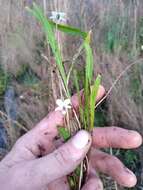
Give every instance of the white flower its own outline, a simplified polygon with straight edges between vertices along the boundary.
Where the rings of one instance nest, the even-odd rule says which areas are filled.
[[[21,100],[25,99],[24,95],[20,95],[19,97]]]
[[[66,13],[62,12],[60,12],[52,11],[52,14],[49,18],[55,22],[58,23],[65,23],[66,21]]]
[[[62,111],[62,113],[64,116],[67,112],[69,108],[70,110],[72,106],[71,107],[71,103],[70,99],[61,100],[63,99],[58,99],[57,98],[56,103],[58,106],[55,110],[56,111]]]
[[[141,45],[141,50],[143,50],[143,45]]]

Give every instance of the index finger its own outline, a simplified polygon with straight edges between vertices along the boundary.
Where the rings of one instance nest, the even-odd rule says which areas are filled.
[[[142,138],[140,134],[138,132],[117,127],[110,127],[98,128],[98,127],[94,129],[92,133],[93,141],[93,146],[97,148],[110,148],[108,147],[117,148],[122,148],[126,149],[135,148],[139,147],[142,143]]]

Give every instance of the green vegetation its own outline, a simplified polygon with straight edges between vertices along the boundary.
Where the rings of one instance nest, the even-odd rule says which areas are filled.
[[[3,95],[5,93],[9,79],[10,79],[10,76],[5,72],[1,66],[0,67],[0,95]]]
[[[18,82],[22,83],[23,84],[28,87],[28,86],[30,87],[31,85],[31,87],[39,82],[39,80],[37,76],[36,75],[28,65],[23,65],[22,64],[21,69],[17,75],[17,77],[16,77]]]
[[[67,141],[70,137],[71,136],[67,128],[61,127],[58,128],[60,136],[63,137],[64,141]]]
[[[97,77],[93,84],[93,55],[92,50],[90,46],[91,38],[91,32],[88,33],[80,31],[81,30],[65,25],[63,25],[57,24],[47,19],[44,14],[42,10],[34,3],[33,4],[33,9],[27,8],[29,12],[31,12],[35,17],[41,24],[46,36],[47,42],[50,46],[57,65],[59,71],[62,78],[66,93],[68,99],[69,96],[70,98],[70,90],[68,89],[67,80],[67,76],[64,67],[62,59],[62,56],[59,47],[59,45],[55,37],[55,33],[54,33],[56,29],[64,32],[68,34],[77,35],[81,36],[83,39],[83,43],[82,45],[85,50],[86,58],[85,75],[84,84],[84,88],[85,106],[79,109],[83,109],[82,112],[85,115],[80,117],[85,119],[80,121],[84,124],[83,128],[89,130],[93,129],[94,125],[94,119],[96,98],[98,90],[101,80],[101,76],[97,76]]]
[[[46,37],[47,43],[50,47],[52,51],[54,59],[55,59],[62,81],[64,85],[63,91],[65,92],[66,96],[65,98],[70,98],[70,89],[68,88],[68,84],[67,75],[64,68],[61,52],[60,51],[58,42],[55,36],[56,29],[69,34],[82,36],[83,40],[81,47],[85,50],[86,62],[85,68],[84,71],[85,75],[84,76],[84,93],[85,103],[84,105],[80,104],[80,115],[79,120],[83,129],[85,129],[89,131],[93,129],[94,128],[95,112],[95,107],[97,94],[101,81],[101,77],[99,74],[96,79],[97,80],[94,80],[93,71],[94,66],[93,55],[92,49],[90,45],[91,41],[91,32],[88,33],[80,31],[80,30],[69,26],[57,24],[47,19],[42,10],[34,3],[32,9],[28,8],[27,8],[30,13],[39,21],[42,26],[43,29]],[[68,140],[69,138],[72,134],[71,133],[72,129],[70,130],[69,130],[65,128],[60,128],[59,130],[59,134],[65,139],[63,140]],[[70,183],[73,189],[77,189],[77,183],[78,179],[74,184],[75,175],[73,174],[70,179]],[[75,73],[75,81],[77,89],[78,93],[79,91],[79,82]],[[69,75],[68,78],[70,77]]]
[[[58,76],[62,81],[59,86],[61,86],[63,99],[70,98],[71,94],[78,92],[80,105],[78,118],[82,127],[87,130],[92,130],[93,126],[103,127],[112,125],[137,130],[143,135],[142,119],[143,111],[143,64],[143,13],[142,11],[143,1],[121,1],[119,4],[118,1],[100,1],[96,0],[92,1],[94,6],[90,7],[91,2],[89,0],[86,5],[84,1],[80,4],[76,1],[68,2],[71,5],[65,9],[66,6],[59,6],[68,16],[68,22],[83,29],[78,28],[64,24],[56,23],[50,20],[43,13],[43,9],[34,4],[32,9],[27,8],[36,18],[38,24],[33,21],[27,11],[23,14],[24,7],[18,8],[12,3],[13,8],[11,13],[8,12],[9,8],[4,8],[3,14],[11,15],[14,14],[11,18],[10,24],[1,22],[1,31],[2,41],[0,53],[0,96],[2,100],[0,104],[3,112],[3,100],[9,83],[13,86],[16,93],[16,98],[20,102],[18,111],[20,111],[18,119],[27,129],[31,129],[31,127],[50,111],[54,109],[53,94],[51,83],[51,69],[57,71],[53,74]],[[103,84],[108,91],[119,74],[135,61],[138,63],[129,69],[118,82],[104,103],[95,109],[94,108],[97,91],[99,85],[101,81],[101,76],[97,75],[97,79],[93,79],[93,69],[96,74],[99,72],[103,75]],[[137,152],[119,150],[118,156],[127,166],[135,171],[138,167],[141,160]],[[66,141],[72,136],[69,126],[68,129],[61,127],[58,134]],[[66,38],[62,47],[66,54],[62,56],[57,37],[57,33],[64,33]],[[78,174],[72,176],[69,181],[73,189],[80,172],[78,168]],[[82,106],[80,89],[84,88],[85,104]],[[51,68],[49,56],[54,57],[54,68]],[[47,6],[47,16],[52,10]],[[54,1],[48,3],[57,8]],[[3,15],[2,19],[8,20],[7,16]],[[92,30],[92,39],[90,32],[86,31],[87,29]],[[43,29],[44,35],[42,34],[39,25]],[[48,57],[48,61],[44,58],[43,54]],[[22,3],[16,6],[21,7]],[[79,6],[82,6],[81,13]],[[138,186],[132,189],[139,189]],[[38,1],[41,5],[43,1]],[[80,130],[79,126],[75,129]],[[116,154],[117,150],[112,152]],[[89,5],[89,13],[87,8]],[[77,55],[73,56],[74,52]],[[137,2],[138,6],[134,3]]]

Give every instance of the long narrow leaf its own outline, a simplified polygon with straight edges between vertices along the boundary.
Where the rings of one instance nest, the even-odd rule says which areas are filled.
[[[90,80],[89,81],[90,84],[93,76],[93,63],[94,63],[93,59],[93,55],[92,48],[90,46],[90,37],[91,33],[90,31],[84,43],[84,45],[86,56],[86,74],[85,72],[86,76],[86,79]]]
[[[45,33],[47,41],[47,44],[48,42],[50,46],[54,55],[56,63],[60,72],[62,78],[64,83],[65,88],[67,92],[68,97],[70,95],[67,87],[67,80],[63,64],[62,59],[62,57],[59,49],[58,44],[55,37],[54,33],[53,28],[44,14],[41,8],[40,8],[34,3],[33,2],[33,7],[32,9],[28,8],[28,9],[33,15],[41,24]]]
[[[86,55],[86,61],[85,72],[84,93],[85,104],[84,109],[84,117],[86,121],[86,129],[89,129],[90,123],[90,95],[91,92],[90,89],[91,84],[93,75],[93,55],[92,50],[90,46],[90,40],[91,32],[89,32],[84,42],[84,46]]]
[[[95,107],[97,95],[100,83],[101,83],[101,75],[98,75],[95,81],[93,86],[91,87],[90,102],[90,130],[92,130],[94,126],[95,112]]]
[[[90,98],[90,92],[91,94],[90,89],[90,84],[88,79],[85,79],[84,94],[84,116],[85,122],[83,122],[87,125],[85,125],[85,129],[88,130],[90,125],[90,100],[89,102]]]
[[[87,39],[86,38],[88,34],[87,32],[84,32],[77,28],[62,24],[58,24],[53,22],[54,21],[48,20],[51,25],[55,28],[56,28],[61,31],[68,34],[73,35],[81,36],[83,39]]]

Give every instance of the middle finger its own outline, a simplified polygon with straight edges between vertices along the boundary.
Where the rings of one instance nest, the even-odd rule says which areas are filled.
[[[135,185],[137,181],[136,176],[127,168],[126,168],[120,160],[114,156],[110,155],[99,150],[93,149],[92,147],[90,154],[90,158],[89,158],[91,166],[92,167],[98,171],[99,171],[106,174],[110,176],[119,184],[126,187],[131,187],[135,186]]]

